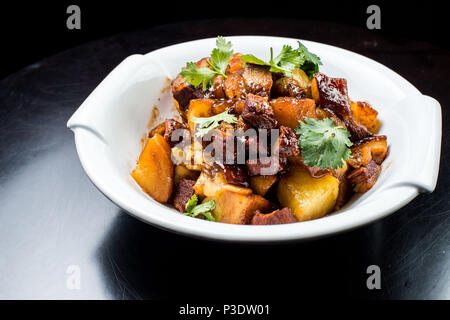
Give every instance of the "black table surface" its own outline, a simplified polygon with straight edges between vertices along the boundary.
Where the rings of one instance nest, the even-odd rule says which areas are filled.
[[[0,298],[7,299],[241,299],[260,299],[266,301],[288,295],[299,300],[348,298],[389,299],[449,299],[450,293],[449,142],[444,138],[449,135],[450,69],[450,53],[423,42],[405,41],[360,28],[324,23],[288,20],[228,20],[185,22],[122,34],[91,42],[40,61],[2,80],[0,86]],[[378,61],[402,75],[422,92],[435,98],[441,103],[443,115],[443,136],[439,182],[433,194],[421,194],[409,204],[388,217],[350,232],[309,242],[269,245],[253,245],[231,244],[193,239],[161,230],[133,218],[103,196],[91,183],[81,167],[75,148],[72,132],[66,128],[66,121],[104,77],[128,55],[148,52],[171,44],[207,37],[219,35],[253,34],[286,36],[322,42],[348,49]],[[381,290],[368,290],[366,286],[368,265],[378,265],[381,270]],[[73,265],[80,267],[80,289],[74,289],[66,285]]]

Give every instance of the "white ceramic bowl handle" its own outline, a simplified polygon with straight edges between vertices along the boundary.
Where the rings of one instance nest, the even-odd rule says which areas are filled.
[[[409,175],[404,175],[391,186],[404,185],[409,185],[417,187],[420,192],[432,192],[436,186],[439,168],[442,127],[441,105],[434,99],[425,95],[415,95],[406,98],[397,104],[398,110],[403,119],[412,127],[417,129],[409,131],[408,141],[409,143],[409,153],[408,162],[400,165],[410,168],[404,172],[409,172]]]

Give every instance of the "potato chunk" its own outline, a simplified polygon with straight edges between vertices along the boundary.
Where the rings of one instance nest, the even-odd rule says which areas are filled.
[[[233,185],[228,183],[222,173],[218,172],[212,178],[208,173],[202,172],[196,182],[194,186],[195,193],[201,196],[210,197],[215,197],[225,190],[245,195],[252,193],[252,189],[243,187]]]
[[[264,196],[272,186],[278,179],[278,175],[257,175],[259,176],[254,176],[250,177],[250,184],[251,188],[254,192],[255,193]]]
[[[381,125],[379,120],[377,118],[378,112],[370,106],[370,104],[366,102],[361,102],[350,102],[351,111],[353,118],[361,124],[365,126],[372,134],[376,134],[378,132]]]
[[[171,195],[173,186],[173,164],[171,158],[171,150],[169,145],[163,137],[159,134],[155,134],[152,138],[149,139],[138,160],[138,163],[136,168],[131,174],[134,180],[138,183],[142,190],[148,194],[157,201],[163,203],[167,202]]]
[[[193,118],[199,118],[210,117],[219,114],[223,112],[232,106],[232,103],[229,101],[223,101],[212,99],[194,99],[190,102],[187,114],[188,125],[192,135],[193,133],[194,135],[195,123],[192,122]]]
[[[266,211],[270,209],[271,205],[269,201],[259,195],[249,194],[246,195],[229,191],[225,191],[213,198],[207,198],[203,201],[214,200],[215,202],[215,208],[213,212],[215,217],[216,221],[225,223],[238,224],[249,224],[256,211]]]
[[[212,99],[194,99],[190,101],[189,106],[187,113],[187,117],[189,128],[191,132],[192,136],[194,134],[195,124],[196,123],[192,122],[193,118],[204,117],[210,117],[214,115],[213,112],[212,108],[216,100]]]
[[[228,75],[223,84],[226,97],[230,100],[238,100],[242,98],[240,97],[245,97],[246,91],[245,83],[244,79],[241,74],[235,73],[231,73],[233,74]]]
[[[187,166],[181,165],[176,165],[174,171],[174,183],[177,184],[183,179],[188,178],[186,179],[197,180],[198,177],[200,173],[197,171],[191,170],[186,167]]]
[[[306,117],[312,118],[316,118],[315,111],[315,104],[314,100],[306,98],[302,99],[289,97],[282,97],[270,101],[274,114],[275,119],[277,120],[278,124],[289,127],[293,129],[299,125],[299,121],[302,121]]]
[[[322,217],[328,213],[334,208],[339,192],[339,180],[329,174],[319,178],[313,178],[305,168],[295,166],[291,168],[290,172],[281,178],[278,184],[277,191],[278,200],[283,207],[288,207],[293,213],[299,221],[305,221],[315,219]]]

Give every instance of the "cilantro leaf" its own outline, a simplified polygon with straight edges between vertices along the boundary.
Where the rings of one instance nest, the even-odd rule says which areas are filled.
[[[191,214],[195,216],[197,215],[206,213],[212,211],[215,207],[215,203],[213,200],[209,200],[211,201],[208,201],[199,205],[198,205],[192,209]]]
[[[191,196],[191,197],[188,201],[185,206],[185,211],[187,212],[191,212],[197,204],[198,200],[198,198],[196,194],[195,194]]]
[[[270,66],[270,64],[265,62],[262,60],[253,55],[249,54],[250,55],[243,55],[240,59],[246,63],[250,63],[252,64],[263,65]]]
[[[204,89],[208,88],[212,86],[216,75],[216,72],[206,67],[199,68],[192,62],[188,62],[185,68],[181,71],[181,76],[185,77],[188,82],[195,87],[197,87],[201,84]]]
[[[317,120],[310,118],[305,118],[296,129],[296,133],[300,135],[299,144],[303,160],[305,164],[311,167],[317,166],[322,170],[328,167],[335,169],[342,167],[344,165],[344,161],[348,160],[351,152],[349,148],[353,143],[349,140],[350,134],[343,126],[335,126],[333,119],[328,118],[321,120]]]
[[[298,45],[300,47],[296,50],[303,54],[305,59],[301,69],[303,69],[310,79],[312,79],[314,74],[315,73],[319,72],[319,65],[322,65],[321,59],[316,55],[312,53],[299,41],[298,40]]]
[[[231,42],[227,42],[223,37],[219,36],[216,41],[217,48],[212,49],[211,55],[210,66],[220,74],[226,78],[225,72],[228,65],[229,60],[232,58],[233,54],[232,46]]]
[[[282,68],[287,70],[292,71],[294,68],[299,67],[305,62],[305,57],[303,53],[296,50],[292,49],[292,47],[288,45],[284,45],[280,53],[273,61],[276,65]]]
[[[194,117],[191,121],[196,124],[198,124],[196,135],[198,137],[202,137],[215,128],[219,126],[222,121],[228,123],[233,124],[237,122],[237,118],[234,114],[230,114],[228,109],[223,112],[214,116],[208,117]]]
[[[201,83],[203,91],[213,86],[214,78],[218,75],[220,75],[227,79],[225,72],[229,61],[233,55],[232,45],[231,42],[227,42],[223,37],[219,36],[216,40],[216,48],[212,50],[210,59],[207,60],[209,67],[204,67],[200,68],[196,66],[196,64],[192,62],[188,62],[181,72],[181,76],[185,77],[187,82],[197,88]]]
[[[240,59],[246,63],[250,63],[260,65],[270,66],[270,72],[282,73],[286,75],[290,76],[293,69],[300,66],[304,59],[297,51],[292,49],[292,47],[285,45],[277,56],[273,59],[273,48],[270,48],[271,53],[271,57],[269,62],[265,62],[258,58],[253,55],[243,55]]]
[[[196,217],[200,215],[204,216],[207,220],[211,221],[215,221],[215,219],[212,213],[211,212],[215,207],[215,202],[212,200],[206,202],[199,205],[197,205],[198,197],[194,194],[189,200],[186,204],[186,211],[184,214],[192,217]]]
[[[288,76],[292,76],[292,70],[296,68],[300,68],[305,71],[309,78],[312,79],[313,74],[319,72],[319,67],[322,63],[318,56],[308,51],[308,49],[298,40],[298,48],[294,49],[288,45],[284,45],[279,54],[273,59],[273,49],[270,47],[271,55],[270,62],[266,62],[253,55],[245,55],[240,58],[245,62],[260,65],[270,66],[270,72],[282,73]]]

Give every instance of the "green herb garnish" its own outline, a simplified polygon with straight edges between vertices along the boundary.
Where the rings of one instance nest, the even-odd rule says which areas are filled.
[[[328,118],[321,120],[317,120],[310,118],[305,118],[296,129],[296,133],[300,135],[299,144],[303,160],[305,164],[311,167],[317,166],[322,170],[328,167],[335,169],[342,167],[351,154],[349,147],[352,146],[352,142],[349,140],[350,134],[343,126],[335,126],[333,119]]]
[[[292,70],[296,68],[302,68],[311,80],[314,73],[318,72],[319,68],[318,66],[322,64],[318,56],[308,51],[308,49],[298,40],[298,48],[294,49],[288,45],[284,45],[280,53],[273,59],[273,48],[270,48],[271,56],[269,62],[266,62],[253,55],[244,55],[240,58],[245,62],[260,65],[270,66],[270,72],[282,73],[288,76],[292,76]]]
[[[237,122],[237,118],[234,114],[230,114],[228,109],[221,113],[214,116],[208,117],[202,118],[204,117],[196,117],[191,120],[194,123],[199,125],[196,132],[196,137],[202,137],[215,128],[219,126],[222,121],[228,123],[233,124]]]
[[[225,72],[229,61],[233,55],[232,45],[231,42],[227,42],[223,37],[219,36],[216,40],[216,48],[212,50],[210,59],[207,62],[211,68],[205,67],[199,68],[192,62],[188,62],[185,68],[180,72],[181,76],[185,77],[188,83],[197,88],[201,83],[203,91],[213,86],[215,75],[220,75],[227,79]]]
[[[305,72],[311,80],[312,79],[314,74],[315,73],[319,72],[319,65],[322,65],[321,59],[316,55],[310,52],[309,51],[299,40],[298,42],[299,47],[297,50],[302,52],[304,54],[305,60],[305,61],[301,67],[301,69],[305,71]]]
[[[186,212],[184,214],[189,216],[196,217],[200,215],[204,216],[207,220],[211,221],[215,221],[215,219],[211,211],[215,208],[215,202],[212,200],[206,202],[199,205],[197,205],[198,200],[197,195],[194,194],[189,200],[186,204],[185,208]]]

